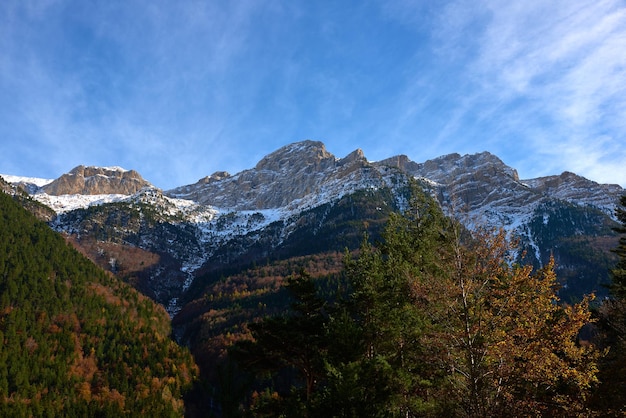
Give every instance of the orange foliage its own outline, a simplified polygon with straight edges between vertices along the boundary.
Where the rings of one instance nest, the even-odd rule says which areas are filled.
[[[82,354],[82,349],[79,354],[70,368],[70,375],[74,376],[86,381],[91,381],[94,375],[98,369],[97,364],[97,360],[95,356],[95,352],[92,350],[88,357],[84,357]]]

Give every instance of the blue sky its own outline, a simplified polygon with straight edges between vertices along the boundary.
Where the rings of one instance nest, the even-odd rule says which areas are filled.
[[[527,178],[572,171],[599,182],[626,185],[626,2],[622,0],[529,0],[516,2],[481,0],[260,1],[4,0],[0,3],[0,173],[55,178],[77,165],[121,166],[139,171],[147,180],[164,189],[191,183],[220,169],[234,173],[253,166],[265,155],[288,143],[309,139],[324,141],[328,150],[339,158],[360,147],[371,161],[404,153],[417,163],[449,153],[492,152]]]

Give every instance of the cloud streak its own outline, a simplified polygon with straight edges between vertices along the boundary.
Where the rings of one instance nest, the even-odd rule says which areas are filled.
[[[473,58],[467,64],[470,79],[475,80],[473,88],[474,98],[465,108],[467,113],[479,103],[484,112],[492,112],[491,119],[502,117],[503,130],[493,130],[532,143],[530,147],[519,147],[525,152],[536,154],[535,159],[548,161],[544,170],[568,167],[603,181],[626,182],[626,174],[619,174],[626,158],[623,148],[616,145],[624,143],[624,112],[626,101],[626,53],[626,10],[622,2],[610,1],[552,2],[530,1],[511,5],[496,1],[482,3],[483,7],[467,16],[464,27],[471,26],[473,21],[482,20],[488,15]],[[461,5],[460,10],[469,10]]]

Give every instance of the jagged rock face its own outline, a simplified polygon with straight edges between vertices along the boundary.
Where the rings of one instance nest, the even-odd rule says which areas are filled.
[[[5,181],[3,177],[0,177],[0,191],[1,191],[8,194],[12,194],[13,190],[13,187],[9,183]]]
[[[139,173],[133,170],[125,170],[118,168],[88,167],[80,165],[42,188],[45,193],[58,196],[72,194],[94,195],[109,194],[119,194],[130,195],[135,193],[145,187],[151,186],[151,184],[142,178]]]
[[[214,174],[201,180],[195,184],[181,187],[168,192],[169,196],[191,199],[199,203],[236,211],[294,207],[297,203],[307,200],[322,202],[336,190],[349,188],[380,187],[384,185],[384,169],[391,167],[415,177],[423,179],[432,185],[439,200],[450,214],[461,217],[470,217],[476,221],[506,227],[514,222],[523,208],[526,213],[532,212],[536,206],[548,199],[560,199],[577,204],[581,204],[581,195],[592,205],[601,207],[605,213],[611,215],[622,189],[618,186],[600,185],[570,173],[557,176],[521,181],[516,170],[506,165],[497,157],[487,152],[470,155],[451,154],[421,163],[412,162],[406,155],[395,156],[375,163],[369,163],[359,148],[341,160],[328,153],[322,142],[304,141],[286,146],[266,156],[252,169],[243,171],[233,176],[223,172]]]
[[[323,143],[316,141],[304,141],[283,147],[272,153],[264,157],[255,167],[255,171],[262,171],[279,173],[308,172],[322,171],[334,165],[335,161],[335,157],[326,150]]]
[[[406,168],[417,175],[441,183],[449,183],[451,179],[456,179],[483,173],[487,171],[494,173],[500,173],[508,176],[515,181],[519,181],[519,178],[515,170],[507,166],[497,157],[487,152],[461,156],[455,153],[440,157],[420,164],[414,163],[413,164],[405,163]]]
[[[391,157],[377,162],[378,165],[384,165],[394,167],[406,172],[413,172],[418,170],[420,166],[419,164],[414,162],[410,160],[408,156],[404,155],[396,155],[398,156]]]
[[[521,212],[527,219],[540,204],[557,199],[577,205],[589,205],[597,208],[607,215],[611,216],[623,190],[619,185],[601,185],[572,173],[566,172],[558,176],[551,176],[528,180],[520,180],[517,171],[503,163],[499,158],[487,152],[470,155],[449,154],[423,163],[415,163],[403,155],[390,158],[377,163],[396,167],[414,176],[431,182],[438,194],[438,199],[450,214],[493,226],[508,228],[519,221]]]
[[[266,156],[252,169],[243,171],[233,176],[226,176],[205,178],[193,185],[185,186],[166,192],[170,196],[192,199],[202,204],[207,204],[217,207],[238,210],[254,210],[286,207],[298,200],[310,196],[323,195],[325,186],[350,176],[364,176],[363,172],[357,169],[368,165],[361,150],[356,150],[345,158],[338,159],[326,150],[323,143],[315,141],[302,141],[284,147]]]
[[[398,167],[416,177],[428,180],[434,184],[440,201],[452,213],[459,216],[481,217],[481,213],[497,207],[500,221],[504,225],[509,217],[506,212],[515,212],[518,208],[532,204],[540,199],[540,194],[520,182],[517,171],[507,166],[497,157],[487,152],[468,155],[451,154],[421,163],[412,162],[405,156],[398,156],[380,162]]]
[[[521,181],[543,195],[557,197],[568,202],[598,206],[605,209],[605,213],[611,213],[617,202],[617,198],[623,193],[623,189],[619,185],[609,184],[600,184],[570,172],[564,172],[560,175],[542,177],[535,179]]]

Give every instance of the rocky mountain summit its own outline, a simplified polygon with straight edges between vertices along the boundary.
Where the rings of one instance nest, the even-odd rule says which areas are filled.
[[[613,216],[615,205],[615,197],[620,196],[624,193],[624,189],[618,185],[612,184],[600,184],[570,172],[567,171],[562,174],[531,179],[522,181],[524,184],[545,196],[554,196],[569,202],[600,207],[607,213]]]
[[[145,187],[153,187],[150,183],[143,179],[137,171],[133,170],[127,170],[117,167],[96,167],[80,165],[40,189],[50,195],[58,196],[63,195],[73,195],[77,194],[86,195],[121,194],[128,195],[136,193]]]
[[[379,163],[384,164],[395,165],[411,176],[429,182],[437,192],[438,200],[450,214],[457,216],[467,216],[478,219],[491,225],[506,227],[513,221],[512,217],[505,217],[506,213],[518,214],[519,210],[538,200],[539,196],[520,181],[516,170],[507,166],[497,157],[487,152],[468,155],[451,154],[421,163],[416,163],[403,156],[392,157]]]
[[[450,154],[422,163],[414,162],[404,155],[394,157],[375,163],[395,166],[414,177],[431,183],[438,193],[438,200],[451,214],[479,219],[493,226],[506,228],[515,227],[520,215],[531,212],[540,204],[546,201],[556,199],[576,205],[594,207],[613,218],[617,201],[624,191],[619,185],[599,184],[570,172],[565,172],[560,175],[521,180],[516,170],[506,165],[496,156],[488,152],[469,155]]]
[[[327,151],[323,143],[315,141],[304,141],[283,147],[261,159],[253,169],[245,170],[233,176],[223,172],[218,172],[191,185],[184,186],[168,191],[167,195],[182,199],[189,199],[201,204],[234,210],[257,210],[288,207],[303,199],[313,196],[317,202],[328,193],[330,186],[343,182],[362,182],[367,180],[367,172],[359,169],[366,166],[367,162],[361,150],[357,150],[342,159],[338,159]]]

